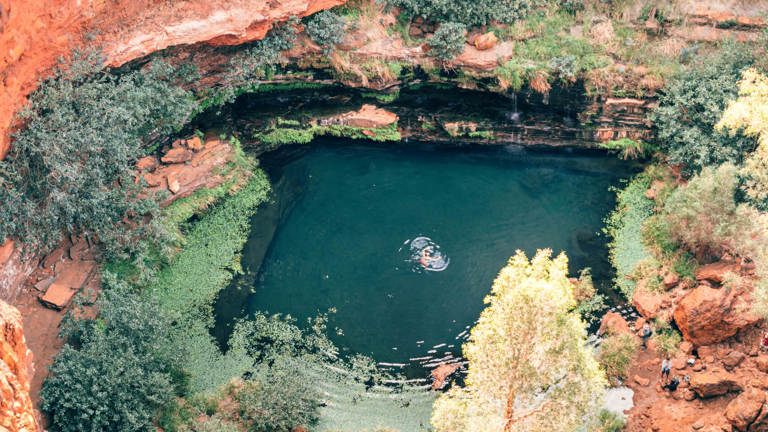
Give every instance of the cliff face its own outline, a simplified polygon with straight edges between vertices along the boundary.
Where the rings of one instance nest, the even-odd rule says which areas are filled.
[[[31,372],[31,354],[27,347],[23,332],[21,313],[16,309],[0,300],[0,432],[32,432],[37,431],[33,405],[29,395]]]
[[[85,45],[100,48],[105,57],[105,65],[116,66],[171,46],[204,43],[216,45],[234,45],[261,38],[277,22],[286,20],[291,16],[302,17],[343,3],[347,0],[291,0],[283,1],[241,0],[102,0],[9,0],[0,3],[0,79],[3,83],[0,93],[0,159],[9,151],[9,132],[14,114],[23,104],[26,96],[36,87],[37,81],[45,75],[61,56],[66,56],[73,48]]]

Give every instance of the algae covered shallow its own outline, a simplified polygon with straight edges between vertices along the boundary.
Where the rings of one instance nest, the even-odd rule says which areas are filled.
[[[243,263],[253,289],[246,309],[288,314],[301,321],[331,309],[328,333],[342,352],[368,354],[381,363],[407,363],[416,358],[422,363],[460,354],[461,343],[483,307],[483,299],[499,269],[518,248],[532,255],[538,248],[551,247],[555,253],[566,250],[574,276],[580,268],[591,267],[597,281],[610,279],[604,236],[600,234],[603,218],[614,205],[614,196],[608,189],[629,173],[628,165],[603,154],[535,153],[516,148],[436,148],[428,145],[392,146],[362,146],[353,142],[321,141],[307,147],[288,147],[264,156],[263,163],[275,186],[273,209],[254,219],[254,234],[243,251]],[[425,245],[432,245],[425,256],[443,259],[438,272],[420,262]],[[264,214],[273,214],[268,222]]]

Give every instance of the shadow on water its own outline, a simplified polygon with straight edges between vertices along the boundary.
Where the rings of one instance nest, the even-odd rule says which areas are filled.
[[[632,174],[633,166],[612,157],[590,153],[535,153],[517,148],[436,147],[426,144],[363,146],[350,141],[320,140],[311,146],[289,146],[262,156],[262,163],[273,184],[272,200],[253,217],[252,230],[243,252],[244,274],[239,276],[220,295],[215,307],[216,323],[213,334],[224,347],[234,321],[256,310],[289,314],[300,321],[335,307],[329,323],[330,336],[343,355],[357,353],[370,354],[381,366],[398,370],[407,377],[425,378],[427,370],[445,362],[461,362],[461,347],[479,314],[494,277],[517,248],[532,256],[539,247],[568,253],[570,271],[575,277],[583,267],[590,267],[597,288],[613,302],[620,301],[610,284],[613,275],[601,222],[616,203],[609,187]],[[406,241],[420,236],[431,237],[450,258],[450,265],[442,272],[417,272],[396,253]]]
[[[251,220],[251,230],[242,253],[247,259],[242,260],[243,274],[236,276],[233,280],[219,295],[214,305],[215,324],[212,333],[222,348],[227,349],[227,342],[232,332],[234,323],[246,315],[247,300],[252,294],[264,260],[280,223],[289,215],[294,205],[305,191],[305,185],[301,180],[301,176],[289,177],[282,175],[281,167],[289,161],[298,158],[307,151],[309,147],[291,147],[276,155],[269,165],[261,164],[269,172],[272,188],[271,199],[261,206]]]

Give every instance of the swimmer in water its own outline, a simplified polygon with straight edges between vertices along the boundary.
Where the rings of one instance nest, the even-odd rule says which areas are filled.
[[[437,261],[441,258],[431,256],[432,248],[433,250],[432,246],[429,246],[421,250],[421,256],[420,260],[419,260],[422,266],[426,269],[429,267],[429,263],[435,261]]]

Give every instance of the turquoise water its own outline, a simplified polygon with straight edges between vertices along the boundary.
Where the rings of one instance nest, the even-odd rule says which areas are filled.
[[[363,146],[350,142],[285,148],[262,158],[276,188],[271,220],[277,225],[274,232],[259,225],[268,223],[254,218],[255,234],[243,252],[244,267],[253,273],[253,292],[247,300],[247,309],[289,314],[301,321],[333,308],[329,321],[330,336],[343,353],[364,353],[383,363],[432,365],[460,356],[460,346],[484,306],[483,300],[499,270],[518,248],[532,256],[539,247],[567,252],[574,275],[583,267],[592,267],[597,280],[609,280],[605,240],[600,233],[603,219],[615,203],[610,187],[629,174],[627,165],[609,156],[534,153],[508,148],[481,148],[437,149],[427,146]],[[418,236],[430,239],[434,248],[427,255],[440,260],[427,260],[428,272],[420,262],[422,238],[412,252],[410,245]]]

